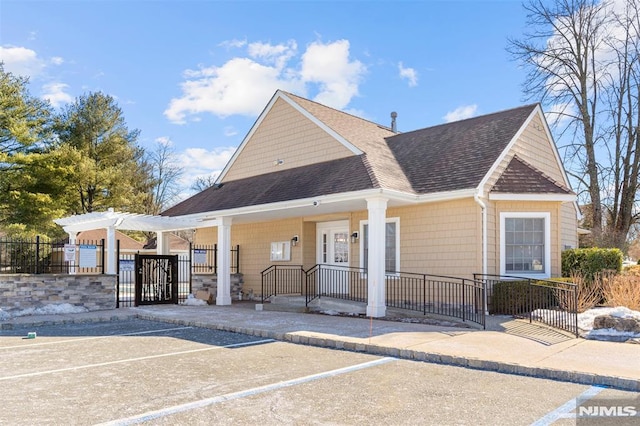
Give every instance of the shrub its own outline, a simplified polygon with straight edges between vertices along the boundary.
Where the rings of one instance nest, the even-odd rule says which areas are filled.
[[[505,315],[513,315],[526,312],[528,307],[527,299],[528,295],[528,281],[502,281],[494,283],[492,290],[489,309],[490,314]]]
[[[603,293],[606,305],[612,307],[623,306],[632,310],[636,310],[640,311],[640,274],[637,270],[632,273],[625,273],[618,275],[610,276],[603,280]]]
[[[610,249],[594,248],[580,248],[562,251],[562,273],[563,277],[570,277],[574,274],[580,273],[584,279],[588,281],[592,281],[596,274],[606,271],[611,271],[620,272],[622,268],[623,253],[617,248]]]
[[[532,286],[527,279],[522,281],[504,281],[498,282],[493,285],[489,308],[490,314],[509,315],[520,315],[536,309],[548,309],[559,305],[559,301],[553,287],[554,283],[547,281],[531,281]]]
[[[597,273],[590,281],[585,279],[582,274],[576,273],[568,280],[576,285],[576,306],[577,312],[583,312],[594,307],[603,300],[603,282],[610,274]],[[559,292],[558,296],[563,307],[567,309],[573,305],[573,301],[569,300],[570,294],[566,292]]]

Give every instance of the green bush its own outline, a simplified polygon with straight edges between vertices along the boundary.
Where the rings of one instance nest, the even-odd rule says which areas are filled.
[[[618,273],[622,270],[623,252],[616,248],[611,249],[595,248],[579,248],[575,249],[566,250],[562,252],[562,277],[569,277],[573,274],[580,273],[586,280],[591,281],[595,275],[604,271],[614,271]]]
[[[521,315],[536,309],[550,309],[559,306],[558,293],[553,290],[554,284],[549,281],[531,281],[532,287],[527,279],[521,281],[502,281],[494,284],[492,290],[489,309],[490,314],[505,315]],[[554,281],[567,282],[571,282],[571,279],[558,278],[554,278]]]

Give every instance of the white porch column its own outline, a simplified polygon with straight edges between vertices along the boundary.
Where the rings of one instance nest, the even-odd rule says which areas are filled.
[[[220,219],[218,227],[217,260],[217,288],[216,305],[231,305],[230,286],[231,288],[231,273],[230,264],[231,258],[230,254],[231,246],[231,226],[232,218],[224,217]]]
[[[106,249],[105,247],[106,255],[106,274],[116,274],[117,250],[115,234],[115,226],[110,226],[106,228]]]
[[[77,274],[77,260],[74,260],[72,265],[70,265],[68,269],[68,274],[73,275]],[[67,232],[68,234],[69,240],[69,244],[75,245],[76,243],[76,237],[77,233],[75,232]],[[76,250],[76,259],[77,259],[78,255],[77,252],[77,248]]]
[[[156,232],[156,254],[161,255],[166,255],[170,254],[170,242],[169,233],[165,232]]]
[[[367,198],[368,220],[368,269],[367,273],[368,287],[368,301],[366,313],[371,317],[382,317],[386,315],[385,290],[385,235],[387,199],[383,197]]]

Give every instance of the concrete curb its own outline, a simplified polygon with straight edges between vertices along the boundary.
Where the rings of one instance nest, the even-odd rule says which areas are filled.
[[[640,392],[640,381],[635,379],[573,371],[569,371],[540,367],[533,367],[517,364],[427,352],[356,342],[324,337],[308,336],[297,333],[280,333],[268,330],[223,325],[176,319],[167,319],[148,314],[136,314],[137,318],[170,323],[179,325],[206,328],[243,334],[272,339],[291,343],[385,356],[404,359],[501,373],[554,380],[587,385],[604,386],[622,390]]]
[[[52,319],[13,323],[7,322],[0,324],[0,330],[7,330],[40,326],[90,323],[138,319],[232,332],[297,344],[328,348],[397,358],[501,373],[554,380],[587,385],[604,386],[629,391],[640,392],[640,381],[635,379],[613,376],[522,365],[513,363],[495,361],[430,352],[419,351],[375,344],[370,344],[323,336],[306,335],[299,333],[283,332],[218,324],[180,319],[170,319],[146,313],[132,313],[124,315],[98,316]]]

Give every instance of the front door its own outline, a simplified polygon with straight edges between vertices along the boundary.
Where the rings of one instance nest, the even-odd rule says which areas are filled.
[[[321,280],[323,288],[317,290],[325,294],[330,293],[345,294],[349,294],[349,286],[350,244],[349,221],[336,221],[332,222],[317,223],[317,240],[318,244],[317,251],[318,257],[317,264],[328,265],[326,276]]]

